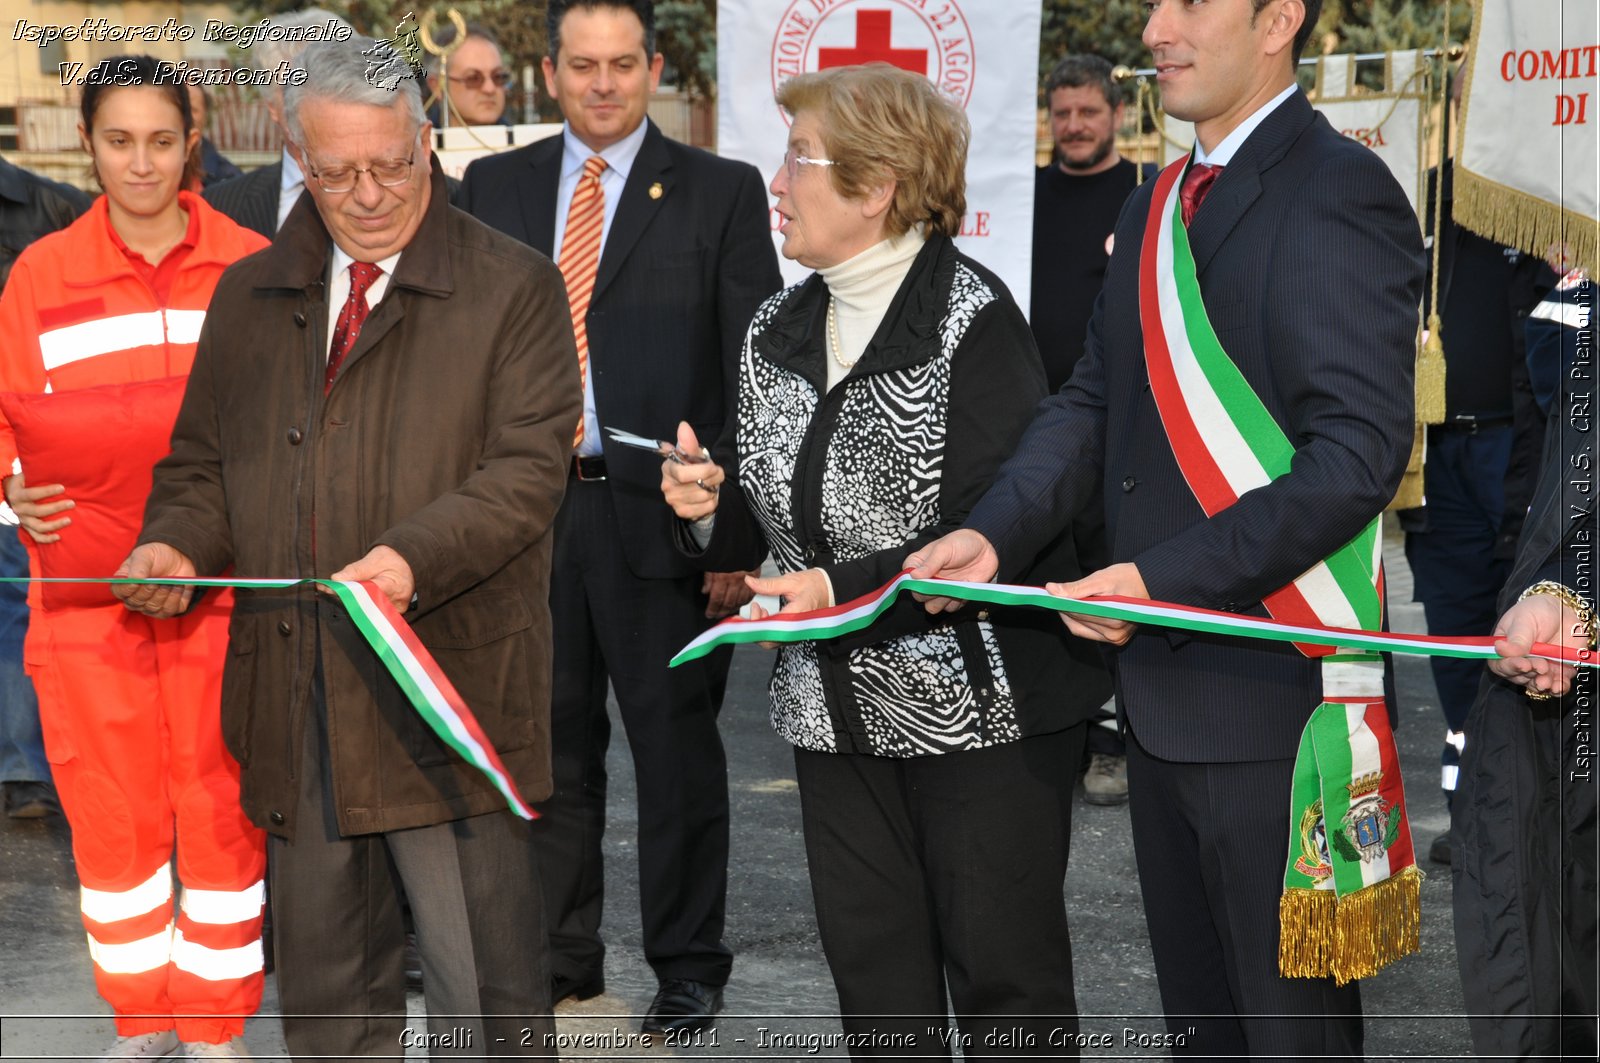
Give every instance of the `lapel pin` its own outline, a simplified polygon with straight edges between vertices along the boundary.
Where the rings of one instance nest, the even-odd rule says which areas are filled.
[[[660,182],[655,182],[648,188],[648,194],[652,200],[657,200],[661,198],[663,194],[663,188]]]

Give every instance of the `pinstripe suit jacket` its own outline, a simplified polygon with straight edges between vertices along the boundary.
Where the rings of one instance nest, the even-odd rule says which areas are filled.
[[[1139,316],[1137,263],[1153,185],[1143,184],[1125,206],[1082,360],[1063,390],[1044,401],[1017,451],[968,521],[997,547],[1003,580],[1015,574],[1092,496],[1097,479],[1102,482],[1113,561],[1135,563],[1152,598],[1261,615],[1260,600],[1354,537],[1393,497],[1412,445],[1414,339],[1424,270],[1419,226],[1398,184],[1373,153],[1340,135],[1296,92],[1261,123],[1220,176],[1188,229],[1207,310],[1220,341],[1296,448],[1291,471],[1208,520],[1182,477],[1150,391]],[[1290,646],[1146,629],[1114,655],[1121,705],[1138,740],[1157,757],[1189,763],[1292,758],[1308,714],[1320,701],[1319,669]]]
[[[648,130],[621,194],[602,252],[588,315],[589,366],[600,424],[665,439],[673,438],[678,420],[688,420],[707,446],[719,437],[728,411],[744,334],[758,305],[782,286],[760,176],[751,164],[716,156],[669,139],[648,119]],[[553,248],[563,139],[558,136],[471,163],[454,203],[479,219],[548,255]],[[605,457],[626,558],[638,578],[682,578],[695,571],[673,545],[674,518],[660,498],[660,457],[625,447],[605,447]]]
[[[204,189],[202,195],[211,205],[243,227],[253,230],[272,240],[277,230],[282,165],[280,161],[212,185]]]

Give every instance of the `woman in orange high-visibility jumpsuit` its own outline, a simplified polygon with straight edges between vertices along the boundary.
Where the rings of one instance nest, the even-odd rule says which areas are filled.
[[[218,718],[231,595],[210,593],[175,621],[157,621],[125,609],[107,594],[104,605],[45,606],[35,584],[24,660],[37,688],[48,759],[72,830],[82,909],[98,989],[115,1011],[118,1040],[103,1060],[161,1058],[181,1049],[188,1059],[243,1059],[243,1017],[257,1010],[262,989],[263,837],[238,807],[238,765],[224,748]],[[188,375],[211,294],[225,266],[267,244],[182,189],[197,140],[185,91],[167,65],[145,56],[106,59],[85,78],[80,133],[105,193],[78,222],[33,244],[19,257],[0,301],[0,392],[55,393]],[[39,545],[70,538],[75,484],[29,484],[11,425],[0,416],[0,456],[6,499],[17,512],[37,576]],[[94,425],[64,426],[87,448],[125,445]],[[175,901],[171,867],[175,849],[180,890]]]

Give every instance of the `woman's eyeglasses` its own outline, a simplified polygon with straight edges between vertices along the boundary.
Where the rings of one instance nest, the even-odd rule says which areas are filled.
[[[784,155],[784,164],[787,174],[791,180],[796,178],[801,168],[805,166],[814,166],[823,167],[835,165],[833,160],[822,158],[813,158],[800,154],[793,148],[789,148]]]

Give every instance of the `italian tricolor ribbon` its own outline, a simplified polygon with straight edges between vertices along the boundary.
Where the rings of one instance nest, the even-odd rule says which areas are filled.
[[[1370,974],[1418,948],[1421,871],[1416,868],[1398,763],[1383,701],[1381,659],[1369,653],[1330,652],[1326,646],[1301,645],[1302,653],[1322,659],[1323,702],[1313,711],[1302,738],[1293,775],[1290,840],[1280,912],[1279,972],[1288,977],[1334,977],[1339,984]],[[1179,188],[1188,160],[1179,160],[1157,176],[1140,253],[1140,314],[1151,389],[1176,460],[1193,494],[1210,517],[1288,472],[1295,448],[1222,346],[1209,321],[1180,210]],[[1376,631],[1382,624],[1380,520],[1377,514],[1355,538],[1262,602],[1275,619]]]
[[[286,589],[314,583],[331,591],[347,610],[356,626],[432,732],[467,762],[484,774],[504,797],[511,811],[527,820],[538,816],[526,802],[469,707],[407,622],[373,583],[309,579],[213,578],[135,580],[123,578],[6,578],[0,582],[104,583],[110,585],[144,583],[184,586],[244,589]]]
[[[977,604],[1038,608],[1203,633],[1327,647],[1349,647],[1365,651],[1484,660],[1498,659],[1493,636],[1442,636],[1384,631],[1364,631],[1294,623],[1145,599],[1105,596],[1073,598],[1054,595],[1041,587],[913,578],[908,571],[900,574],[873,592],[839,605],[809,612],[778,614],[755,620],[732,617],[702,632],[671,659],[673,667],[706,655],[720,646],[755,643],[786,643],[837,638],[866,629],[891,607],[897,594],[912,593],[945,597]],[[1533,647],[1530,655],[1581,667],[1600,667],[1600,656],[1580,645],[1564,646],[1540,643]]]

